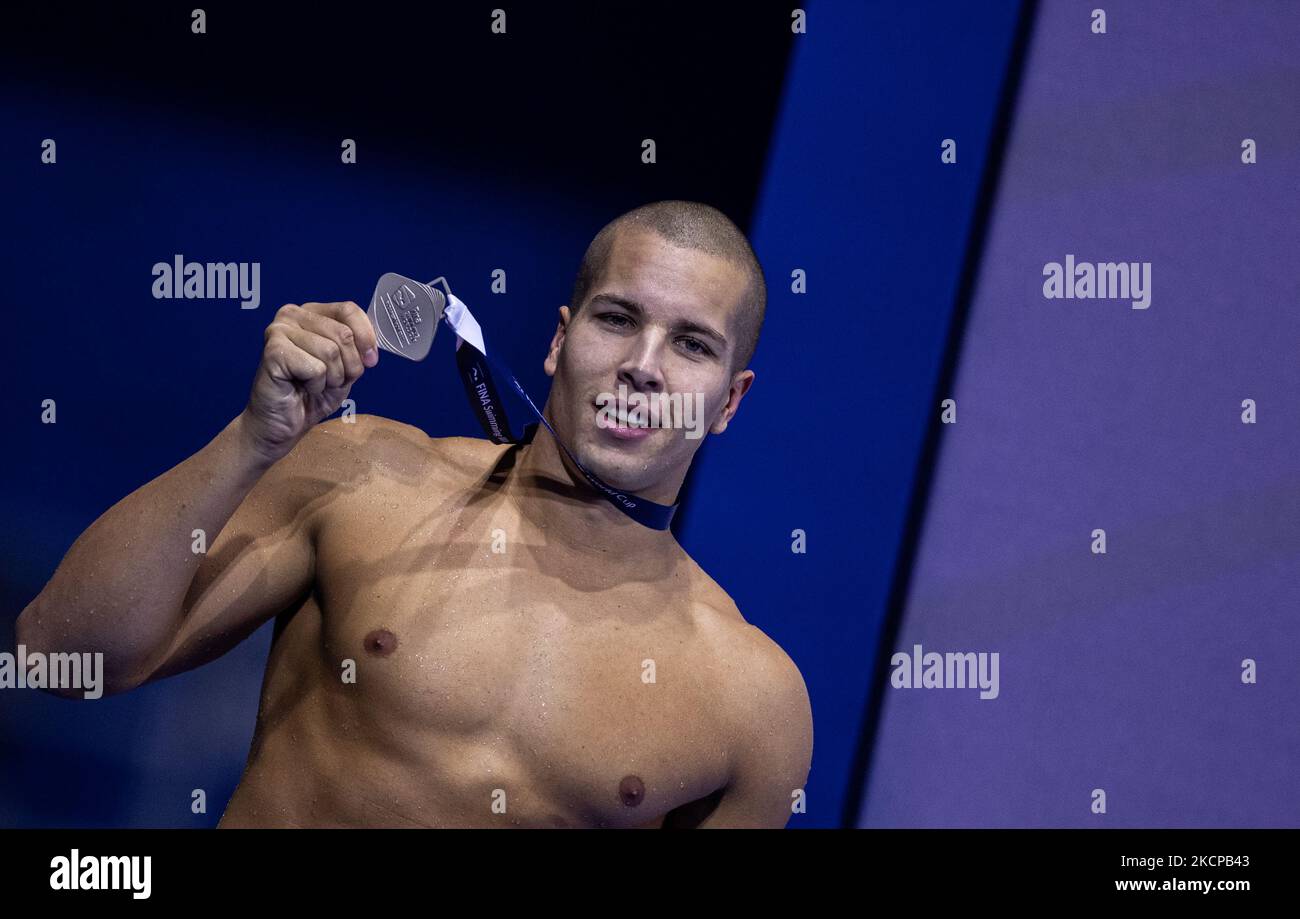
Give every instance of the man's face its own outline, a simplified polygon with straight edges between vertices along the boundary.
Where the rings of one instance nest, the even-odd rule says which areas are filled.
[[[747,278],[742,268],[707,253],[675,246],[652,231],[624,228],[617,233],[603,277],[597,280],[576,317],[565,305],[544,368],[554,379],[547,405],[549,419],[580,461],[608,483],[627,491],[646,494],[653,485],[678,486],[706,432],[722,433],[754,378],[750,370],[732,371]],[[681,406],[669,422],[661,413],[659,427],[605,426],[622,386],[630,401],[661,400],[662,407]]]

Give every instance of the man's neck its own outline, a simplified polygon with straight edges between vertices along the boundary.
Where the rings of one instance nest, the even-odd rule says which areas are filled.
[[[639,552],[660,553],[676,543],[670,532],[656,530],[635,521],[594,489],[559,446],[547,428],[539,425],[531,443],[523,447],[509,477],[506,493],[527,519],[550,539],[594,557],[607,558],[611,553],[621,555]]]

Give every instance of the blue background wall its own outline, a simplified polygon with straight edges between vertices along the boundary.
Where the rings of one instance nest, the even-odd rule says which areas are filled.
[[[704,447],[677,526],[683,545],[800,667],[811,693],[817,732],[808,808],[791,826],[839,825],[885,607],[1019,4],[876,4],[808,2],[809,34],[789,35],[789,5],[663,6],[635,16],[592,3],[511,11],[508,37],[491,37],[481,10],[422,12],[368,3],[366,20],[209,8],[209,36],[190,36],[188,8],[16,12],[4,39],[0,171],[6,213],[0,241],[12,331],[3,343],[11,419],[0,467],[8,491],[0,505],[0,601],[10,622],[43,585],[74,538],[114,501],[191,454],[242,408],[267,322],[281,302],[368,298],[381,272],[448,276],[537,398],[547,391],[540,361],[586,243],[609,218],[646,201],[678,197],[714,203],[748,230],[768,274],[770,303],[752,391],[728,435]],[[269,626],[217,663],[121,697],[79,704],[17,690],[0,694],[0,825],[213,826],[244,765],[269,637]],[[387,359],[352,392],[359,409],[416,424],[435,435],[477,434],[442,338],[433,359],[418,365]],[[152,299],[150,266],[178,253],[197,261],[260,261],[263,304]],[[338,163],[340,138],[358,139],[358,166]],[[659,164],[639,163],[641,137],[657,138]],[[209,814],[190,814],[189,791],[208,789]],[[58,165],[39,164],[40,140],[58,140]],[[487,292],[492,269],[508,270],[508,294]],[[939,163],[939,142],[958,140],[958,165]],[[58,424],[40,424],[40,403],[57,400]],[[808,532],[808,554],[790,553],[792,529]],[[794,268],[808,272],[808,294],[789,292]]]

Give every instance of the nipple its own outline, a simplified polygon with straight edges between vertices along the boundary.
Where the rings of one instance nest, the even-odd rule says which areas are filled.
[[[386,629],[378,629],[372,631],[365,636],[363,646],[367,653],[379,657],[386,657],[394,651],[398,642],[397,635]]]
[[[641,779],[635,775],[628,775],[621,780],[619,788],[620,799],[625,806],[635,807],[641,804],[645,796],[645,788]]]

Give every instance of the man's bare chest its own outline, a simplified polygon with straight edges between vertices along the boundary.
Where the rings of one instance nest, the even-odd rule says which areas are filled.
[[[559,552],[512,538],[506,527],[484,527],[478,539],[463,531],[437,541],[410,535],[396,539],[391,527],[359,539],[357,532],[323,532],[318,545],[319,644],[323,659],[353,680],[339,687],[374,729],[393,736],[416,758],[438,763],[453,751],[458,782],[480,783],[474,794],[499,793],[506,804],[531,813],[554,810],[614,825],[634,823],[710,794],[727,779],[726,697],[690,607],[690,590],[682,579],[603,578],[600,571],[575,570]]]

